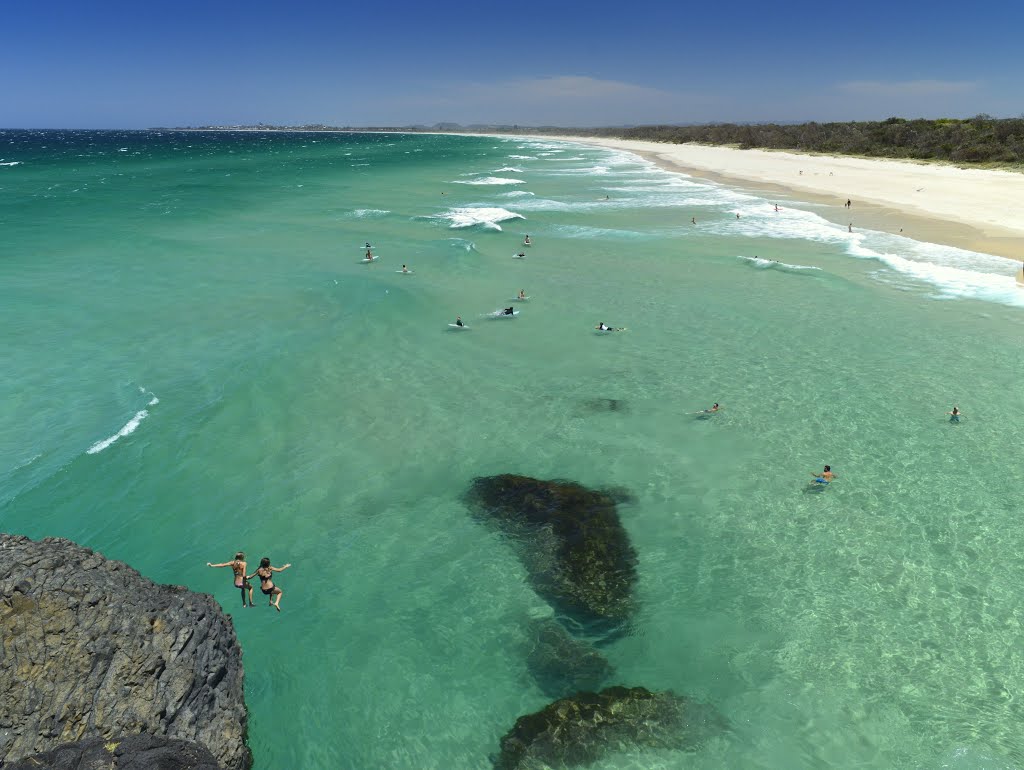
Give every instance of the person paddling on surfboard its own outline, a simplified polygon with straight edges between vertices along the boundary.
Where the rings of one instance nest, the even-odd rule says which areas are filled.
[[[525,291],[524,289],[521,289],[518,296],[518,299],[523,300],[526,298]]]
[[[524,245],[531,245],[531,240],[529,235],[526,235],[524,239]]]
[[[366,258],[368,260],[372,259],[371,247],[367,245]]]
[[[502,312],[503,315],[508,315],[510,316],[514,314],[514,308],[512,307],[507,307],[509,308],[505,308]]]
[[[406,265],[404,264],[403,264],[401,272],[406,273],[408,273],[409,272]]]
[[[830,465],[825,465],[824,470],[820,473],[814,473],[810,474],[814,477],[813,483],[824,484],[829,484],[835,479],[835,475],[832,473]]]
[[[618,328],[611,327],[607,325],[601,322],[594,328],[601,331],[619,331],[624,329]]]
[[[455,325],[459,327],[463,327],[464,325],[461,316],[457,316],[456,320]]]

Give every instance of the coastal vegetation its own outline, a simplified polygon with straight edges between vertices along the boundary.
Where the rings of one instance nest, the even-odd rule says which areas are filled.
[[[683,126],[667,125],[593,129],[575,133],[669,143],[694,143],[737,146],[744,149],[756,148],[876,157],[944,161],[960,164],[990,164],[1024,166],[1024,118],[996,119],[984,114],[967,119],[911,120],[895,117],[882,121],[863,122],[780,124],[718,124]]]

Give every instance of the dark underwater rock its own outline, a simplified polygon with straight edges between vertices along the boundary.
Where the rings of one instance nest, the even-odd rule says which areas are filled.
[[[3,766],[7,770],[91,770],[95,768],[105,770],[221,770],[215,759],[206,748],[196,743],[144,734],[110,739],[96,738],[65,745],[44,753],[37,754]]]
[[[556,701],[540,711],[519,718],[511,730],[500,741],[501,750],[494,762],[494,770],[523,770],[548,766],[563,767],[586,766],[625,746],[695,751],[708,739],[728,729],[727,722],[713,707],[676,695],[670,691],[653,693],[643,688],[610,687],[598,693],[581,693]]]
[[[549,618],[531,622],[530,629],[533,642],[526,659],[528,669],[540,688],[548,697],[559,698],[578,692],[598,690],[615,671],[606,658],[592,646],[575,638],[556,620]]]
[[[111,560],[67,540],[50,537],[40,541],[0,534],[0,765],[74,742],[145,734],[195,742],[208,749],[223,769],[248,770],[253,760],[246,744],[247,714],[243,696],[242,654],[231,623],[210,595],[192,593],[182,586],[156,585],[125,564]]]
[[[603,398],[592,398],[581,400],[580,405],[582,414],[591,414],[607,412],[625,412],[629,411],[628,404],[624,399]]]
[[[613,498],[603,492],[591,490],[573,482],[560,480],[542,480],[510,474],[473,479],[467,498],[472,508],[521,544],[520,553],[536,591],[560,610],[586,623],[618,624],[629,619],[635,608],[633,589],[637,579],[637,555],[619,518]]]

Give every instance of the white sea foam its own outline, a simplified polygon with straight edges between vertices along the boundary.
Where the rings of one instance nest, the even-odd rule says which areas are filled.
[[[544,173],[551,176],[587,176],[591,175],[598,176],[606,175],[611,173],[611,167],[606,165],[601,164],[577,168],[547,169]]]
[[[965,298],[995,302],[1016,307],[1024,307],[1024,294],[1016,284],[1014,263],[998,258],[934,244],[916,243],[901,250],[913,257],[864,246],[867,237],[852,239],[846,251],[853,257],[876,260],[901,275],[933,286],[937,291],[936,298],[946,299]],[[875,276],[884,282],[892,283],[886,275]],[[884,243],[888,239],[884,237],[873,239]]]
[[[621,240],[630,240],[648,238],[651,234],[641,232],[617,229],[591,227],[574,225],[551,226],[550,231],[555,234],[570,238],[578,238],[602,240],[616,239]]]
[[[10,162],[0,162],[0,166],[14,166],[19,165],[22,163],[18,161],[12,161]]]
[[[463,181],[455,181],[454,184],[483,185],[506,185],[525,184],[524,180],[510,178],[496,177],[484,177],[476,179]]]
[[[536,160],[537,156],[509,154],[507,157],[514,160]]]
[[[480,226],[486,229],[501,231],[502,229],[498,223],[515,219],[526,219],[523,215],[497,207],[458,207],[441,214],[439,218],[447,220],[450,224],[450,228],[458,229],[476,226]]]
[[[522,169],[520,168],[510,166],[506,166],[494,170],[494,173],[508,172],[517,173],[522,173]]]
[[[87,450],[87,454],[96,454],[104,450],[121,438],[129,435],[135,431],[141,423],[150,413],[146,410],[140,410],[135,414],[131,420],[127,423],[115,434],[101,441],[97,442]]]
[[[761,269],[773,269],[791,272],[819,271],[822,269],[815,266],[799,265],[787,263],[769,259],[761,258],[756,256],[752,257],[740,255],[738,258],[745,261],[752,266]]]
[[[362,218],[384,216],[391,213],[389,210],[369,209],[358,209],[351,212],[353,217]]]
[[[458,238],[452,238],[448,240],[453,246],[467,252],[473,252],[477,250],[474,241]]]
[[[42,456],[42,453],[37,453],[28,459],[14,466],[9,472],[13,472],[25,467],[29,466]]]
[[[515,198],[528,197],[535,196],[535,193],[529,191],[519,190],[506,191],[508,192],[498,193],[499,197],[511,198]]]

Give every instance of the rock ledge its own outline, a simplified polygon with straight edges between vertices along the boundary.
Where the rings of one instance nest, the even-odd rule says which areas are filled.
[[[246,744],[247,714],[244,701],[241,651],[231,623],[211,596],[193,593],[181,586],[156,585],[125,564],[109,560],[70,541],[54,537],[35,542],[25,537],[0,534],[0,765],[86,739],[106,739],[145,734],[199,743],[227,770],[248,770],[253,760]]]

